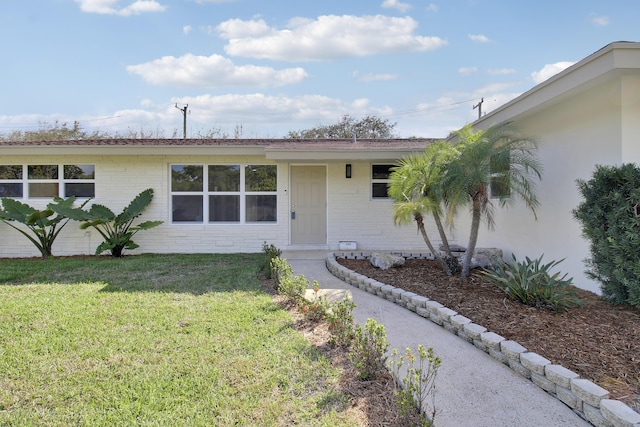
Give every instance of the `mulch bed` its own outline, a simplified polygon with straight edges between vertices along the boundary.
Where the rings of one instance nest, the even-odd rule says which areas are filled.
[[[548,309],[531,307],[505,298],[504,292],[485,281],[477,274],[467,279],[446,276],[436,261],[424,260],[407,260],[402,267],[383,270],[373,267],[368,260],[337,259],[339,263],[349,269],[389,285],[406,290],[438,302],[507,339],[516,341],[528,349],[570,370],[608,390],[612,398],[620,400],[640,412],[640,309],[611,305],[593,293],[578,289],[579,297],[586,305],[568,311],[555,313]]]

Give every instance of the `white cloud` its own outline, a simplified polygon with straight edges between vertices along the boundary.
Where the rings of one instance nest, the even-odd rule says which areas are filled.
[[[465,75],[463,76],[474,74],[477,72],[477,68],[475,67],[461,67],[458,69],[458,73],[461,75]]]
[[[506,68],[502,69],[490,69],[486,72],[490,75],[506,75],[513,74],[517,71],[514,69],[509,68]]]
[[[280,86],[299,82],[308,76],[304,68],[292,68],[277,70],[269,67],[248,65],[240,66],[236,65],[230,60],[219,55],[201,56],[189,54],[179,57],[167,56],[142,64],[127,66],[127,72],[139,75],[148,83],[159,85],[195,86],[208,88],[230,86]]]
[[[552,64],[548,64],[544,66],[541,70],[537,71],[531,73],[532,80],[537,84],[538,84],[546,80],[555,75],[574,64],[575,62],[562,61]]]
[[[400,2],[399,0],[384,0],[382,4],[381,5],[382,8],[394,8],[400,11],[401,12],[405,12],[411,8],[411,5],[407,3]]]
[[[489,38],[484,35],[478,34],[476,35],[472,34],[468,34],[468,38],[473,41],[475,42],[482,43],[487,43],[491,41]]]
[[[498,82],[496,83],[490,83],[475,90],[472,94],[474,98],[494,96],[502,97],[503,96],[512,96],[511,90],[518,85],[518,83],[512,82]]]
[[[79,4],[82,12],[113,15],[126,16],[137,15],[149,12],[164,12],[167,8],[154,0],[137,0],[125,7],[118,7],[119,0],[74,0]]]
[[[264,20],[256,20],[244,21],[240,19],[232,19],[222,23],[215,28],[223,39],[238,39],[255,38],[275,35],[277,31],[270,29]]]
[[[597,15],[595,14],[591,14],[590,17],[590,21],[597,26],[607,26],[610,24],[610,20],[608,16]]]
[[[438,5],[434,3],[431,3],[427,6],[426,10],[433,13],[437,12],[439,9]]]
[[[433,50],[446,45],[447,41],[437,37],[418,36],[413,34],[418,25],[416,21],[410,17],[399,18],[379,15],[358,17],[346,15],[342,16],[329,15],[319,17],[315,20],[296,18],[290,21],[287,29],[277,29],[269,27],[263,20],[242,21],[237,19],[223,22],[217,29],[222,38],[229,39],[224,49],[229,55],[292,61],[307,61],[326,60],[350,57],[360,57],[386,53],[415,52]]]
[[[357,70],[352,74],[357,81],[366,83],[376,81],[387,81],[394,80],[398,78],[397,74],[386,73],[378,74],[368,73],[360,75],[360,74]]]
[[[482,100],[481,111],[483,115],[492,110],[499,107],[520,95],[522,93],[517,91],[520,87],[520,82],[501,82],[497,83],[491,83],[469,92],[453,92],[445,93],[437,102],[441,109],[453,110],[457,110],[456,117],[465,121],[459,125],[461,126],[465,123],[469,123],[478,119],[479,108],[472,109]]]
[[[192,111],[191,118],[195,120],[202,120],[198,116],[212,116],[228,123],[240,121],[251,123],[292,122],[300,123],[294,126],[290,130],[294,130],[322,122],[332,123],[338,121],[344,114],[365,115],[374,111],[366,99],[357,99],[351,102],[320,95],[307,95],[295,97],[283,96],[271,96],[260,93],[252,94],[237,94],[215,95],[207,94],[194,97],[187,97],[175,98],[172,102],[187,104]],[[173,114],[173,103],[167,110]]]
[[[19,116],[0,116],[0,127],[5,126],[17,129],[23,127],[25,123],[52,123],[56,120],[72,123],[77,120],[88,130],[98,129],[105,132],[133,137],[139,136],[141,132],[159,137],[182,137],[183,116],[175,107],[176,102],[179,106],[189,104],[188,129],[188,136],[197,136],[199,129],[206,133],[212,129],[220,129],[222,134],[233,135],[238,125],[243,127],[243,137],[279,138],[285,136],[288,131],[312,128],[320,124],[336,123],[346,114],[361,117],[387,113],[387,109],[371,107],[369,99],[363,98],[344,100],[321,95],[289,96],[271,96],[260,93],[251,94],[228,94],[218,95],[206,94],[190,97],[174,97],[168,100],[156,101],[149,99],[142,100],[139,108],[119,110],[108,116],[25,115]]]
[[[191,25],[187,25],[183,27],[183,32],[186,36],[187,35],[191,32],[192,28],[192,26]]]

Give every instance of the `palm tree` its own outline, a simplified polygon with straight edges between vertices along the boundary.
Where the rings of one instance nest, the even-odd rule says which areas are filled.
[[[428,248],[442,266],[444,271],[449,275],[453,273],[457,264],[452,256],[442,222],[442,193],[439,188],[442,177],[443,167],[454,154],[455,150],[452,145],[443,141],[439,141],[427,147],[424,153],[411,155],[401,160],[398,165],[392,169],[388,193],[395,201],[393,212],[395,225],[411,223],[415,219],[418,228]],[[443,259],[435,249],[426,231],[424,223],[424,213],[432,214],[448,259]]]
[[[501,206],[509,205],[519,198],[531,209],[535,217],[539,203],[535,189],[535,180],[541,180],[542,166],[536,154],[537,144],[534,140],[520,135],[511,123],[506,123],[475,132],[469,124],[456,133],[459,142],[455,145],[459,153],[457,157],[447,164],[442,184],[444,191],[444,196],[448,209],[447,219],[451,221],[457,209],[463,205],[470,204],[472,217],[470,235],[466,253],[462,267],[462,277],[469,277],[471,259],[475,251],[480,223],[483,218],[491,230],[494,226],[494,206],[491,198],[498,199]]]

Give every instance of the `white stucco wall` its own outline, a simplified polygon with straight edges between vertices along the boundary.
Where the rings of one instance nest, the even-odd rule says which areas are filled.
[[[543,254],[546,261],[565,259],[557,268],[574,279],[574,285],[599,293],[600,284],[589,279],[584,274],[585,266],[583,260],[589,256],[589,242],[583,238],[579,223],[573,219],[572,211],[582,201],[576,183],[577,179],[590,179],[597,165],[613,165],[629,162],[640,163],[640,125],[637,119],[640,115],[640,76],[626,76],[621,80],[611,80],[573,97],[564,100],[516,122],[523,133],[536,137],[540,145],[539,155],[544,167],[543,178],[538,187],[540,203],[537,222],[530,211],[521,203],[497,211],[495,231],[489,231],[482,226],[478,246],[493,246],[502,248],[508,260],[514,252],[519,260],[525,257],[536,258]],[[458,229],[468,230],[468,215],[462,215],[458,222]]]

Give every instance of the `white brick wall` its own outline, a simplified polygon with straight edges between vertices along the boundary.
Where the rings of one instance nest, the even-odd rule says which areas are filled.
[[[345,178],[345,162],[328,164],[328,185],[329,189],[328,204],[328,242],[331,250],[337,250],[340,240],[357,241],[358,250],[387,250],[428,251],[427,247],[417,229],[415,222],[406,225],[398,226],[394,225],[393,216],[393,201],[386,199],[371,199],[371,162],[352,162],[352,179]],[[437,230],[430,217],[426,217],[427,232],[436,247],[441,243]],[[383,160],[375,163],[385,163]]]
[[[133,240],[141,246],[132,253],[260,252],[265,241],[282,249],[289,247],[289,163],[278,163],[278,224],[221,225],[217,224],[172,224],[170,216],[169,165],[174,163],[191,164],[235,163],[270,163],[263,158],[256,156],[102,156],[56,156],[44,158],[37,156],[3,156],[2,164],[83,163],[96,165],[96,196],[93,202],[105,205],[118,214],[139,192],[152,187],[155,195],[152,203],[145,211],[139,220],[163,220],[163,224],[155,229],[139,232]],[[370,162],[354,162],[352,179],[345,179],[345,161],[327,164],[328,188],[328,249],[337,251],[340,240],[356,241],[359,249],[425,251],[426,247],[414,223],[400,227],[393,224],[391,200],[371,200]],[[80,230],[78,223],[71,221],[62,232],[53,246],[54,255],[92,254],[102,238],[95,230]],[[18,257],[39,256],[37,249],[24,237],[4,223],[0,223],[0,257]],[[439,241],[435,227],[428,222],[428,231],[437,245]],[[49,200],[26,200],[33,207],[44,207]]]

